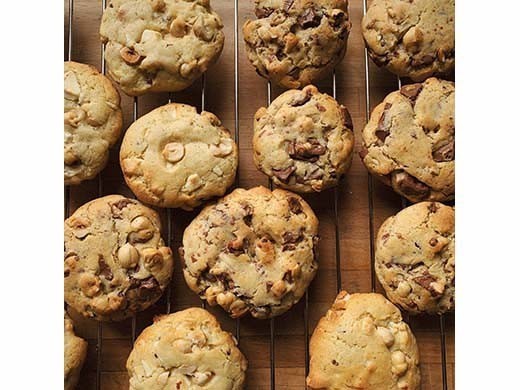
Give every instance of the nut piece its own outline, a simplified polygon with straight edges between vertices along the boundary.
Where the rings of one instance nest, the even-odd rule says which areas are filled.
[[[276,297],[278,298],[282,296],[286,291],[286,285],[284,281],[282,280],[280,280],[273,284],[273,285],[271,288],[271,290]]]
[[[139,254],[137,250],[133,245],[127,243],[120,247],[117,254],[121,267],[128,269],[134,268],[137,264],[139,259]]]
[[[120,51],[120,55],[125,62],[130,65],[134,65],[138,63],[141,59],[142,57],[136,52],[132,49],[127,47],[122,47]]]
[[[406,361],[406,357],[402,351],[396,351],[391,354],[392,367],[392,373],[393,373],[398,376],[402,376],[407,370],[408,368],[408,364]]]
[[[213,39],[214,35],[214,30],[210,29],[208,29],[205,25],[204,18],[201,16],[197,18],[197,19],[193,26],[193,30],[196,36],[201,39],[205,41],[209,42]]]
[[[162,154],[165,159],[169,162],[171,163],[175,163],[183,159],[185,153],[185,149],[182,143],[172,142],[174,143],[170,143],[166,144],[163,150]]]
[[[70,71],[64,75],[64,91],[65,99],[71,100],[75,100],[79,97],[81,90],[79,83],[76,76],[74,72]]]
[[[388,328],[382,327],[377,327],[376,333],[380,336],[387,347],[391,347],[393,345],[394,341],[394,337],[392,333]]]
[[[195,372],[193,375],[193,382],[198,385],[203,385],[207,383],[213,375],[211,372],[206,372],[202,373],[198,372]]]
[[[233,142],[232,140],[228,138],[223,138],[225,139],[221,139],[219,144],[217,145],[210,144],[209,148],[211,153],[216,157],[223,157],[228,155],[232,152],[233,148]]]
[[[79,286],[84,294],[88,297],[92,298],[100,292],[100,279],[92,274],[87,273],[83,273],[79,278],[78,282]]]
[[[187,26],[182,16],[179,16],[175,19],[174,19],[170,26],[170,33],[175,37],[182,37],[186,35],[187,31]]]
[[[69,125],[75,128],[77,128],[79,124],[85,117],[86,116],[85,111],[80,108],[76,108],[69,111],[64,114],[64,124]]]
[[[145,268],[149,270],[155,269],[159,269],[162,267],[163,263],[163,258],[160,252],[153,248],[147,248],[143,250],[144,262]]]
[[[195,173],[196,174],[191,174],[187,179],[182,189],[182,191],[190,193],[196,190],[202,186],[202,181],[199,175]]]

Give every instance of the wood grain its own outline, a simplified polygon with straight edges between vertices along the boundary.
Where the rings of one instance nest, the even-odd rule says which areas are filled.
[[[320,219],[320,269],[308,292],[308,315],[310,333],[331,304],[336,294],[336,272],[341,274],[342,288],[352,292],[369,292],[371,287],[368,174],[358,158],[354,158],[352,168],[338,189],[338,204],[340,268],[336,270],[334,195],[333,190],[317,195],[305,196]],[[253,115],[258,108],[267,104],[267,82],[258,76],[247,60],[240,30],[239,35],[239,186],[246,188],[268,184],[267,178],[255,169],[252,160],[252,131]],[[305,304],[303,299],[292,310],[275,320],[275,371],[276,389],[305,389],[305,351],[306,347],[304,318]],[[350,12],[353,26],[345,59],[337,68],[337,96],[339,101],[348,107],[353,119],[358,151],[361,131],[366,121],[364,62],[364,48],[360,28],[362,13],[362,0],[350,0]],[[234,133],[234,0],[212,0],[212,7],[224,18],[226,42],[224,50],[218,63],[208,71],[206,79],[206,110],[215,113],[230,130]],[[119,323],[102,324],[100,388],[104,390],[128,389],[125,361],[131,349],[132,320]],[[270,390],[270,333],[269,322],[245,318],[240,321],[239,346],[248,358],[247,390]],[[98,32],[102,9],[101,0],[75,0],[72,30],[72,60],[92,64],[101,69],[101,47]],[[406,317],[417,338],[421,354],[422,390],[442,390],[441,351],[438,317]],[[74,211],[80,205],[99,196],[115,193],[132,196],[124,183],[118,162],[118,146],[112,150],[109,164],[100,177],[70,189],[70,212]],[[98,324],[71,313],[75,321],[77,333],[89,341],[88,358],[82,373],[79,389],[96,389],[97,341]],[[374,226],[376,230],[387,217],[397,212],[401,206],[400,198],[387,188],[374,181],[373,201],[374,209]],[[200,299],[188,289],[183,279],[179,260],[176,255],[174,276],[171,288],[172,311],[202,304]],[[370,84],[371,108],[381,101],[386,94],[397,88],[397,78],[370,64]],[[197,213],[172,209],[172,239],[170,244],[175,254],[181,242],[183,230]],[[447,355],[447,374],[449,389],[454,389],[454,315],[446,317]],[[191,104],[201,108],[201,84],[199,80],[187,90],[172,95],[173,101]],[[165,312],[167,298],[163,297],[154,307],[136,317],[137,334],[152,322],[153,316]],[[142,115],[168,101],[168,94],[154,94],[138,98],[138,114]],[[240,29],[245,20],[254,17],[252,0],[239,0],[239,23]],[[210,308],[220,321],[224,329],[236,334],[237,322],[231,319],[219,308]],[[133,99],[121,93],[125,128],[132,123]],[[317,84],[323,92],[332,93],[332,77]],[[68,0],[64,0],[64,32],[66,38],[68,30]],[[167,238],[168,222],[166,210],[158,210],[162,216],[164,232],[163,237]],[[67,42],[65,41],[65,60],[67,57]],[[274,97],[281,91],[274,89]],[[383,291],[378,284],[377,291]]]

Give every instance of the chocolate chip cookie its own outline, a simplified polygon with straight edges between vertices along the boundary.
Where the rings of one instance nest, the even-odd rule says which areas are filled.
[[[371,0],[366,14],[362,22],[362,30],[369,55],[378,66],[383,66],[396,75],[403,77],[408,77],[415,81],[422,81],[433,75],[446,75],[452,72],[455,66],[455,0],[416,0],[412,1],[394,0]]]
[[[146,203],[161,207],[179,207],[190,210],[210,198],[223,195],[228,187],[233,184],[238,163],[238,150],[228,130],[224,128],[216,116],[208,112],[197,113],[195,108],[187,105],[173,103],[158,108],[140,118],[130,126],[125,135],[120,149],[120,161],[125,180],[138,199]]]
[[[126,364],[130,380],[130,390],[188,389],[193,390],[204,389],[237,390],[243,389],[247,361],[236,345],[236,342],[228,332],[223,331],[215,317],[202,308],[192,308],[171,314],[154,318],[154,324],[146,328],[137,339],[131,352]]]
[[[268,108],[260,108],[255,115],[253,144],[255,165],[261,171],[270,177],[276,185],[298,192],[318,192],[334,186],[350,167],[354,143],[353,127],[350,115],[346,108],[335,101],[332,97],[321,93],[313,86],[307,86],[300,90],[287,91],[274,100]]]
[[[363,132],[363,148],[360,154],[364,164],[370,172],[412,202],[427,201],[448,201],[454,199],[455,187],[455,123],[454,116],[455,86],[452,82],[431,78],[422,83],[405,85],[401,89],[388,95],[381,104],[374,109]]]
[[[84,180],[93,179],[106,165],[109,154],[109,148],[114,146],[120,135],[122,127],[122,114],[120,106],[120,96],[108,78],[102,75],[92,66],[75,62],[65,62],[64,68],[64,185],[78,184]]]
[[[319,322],[310,340],[310,371],[306,381],[309,388],[318,390],[349,389],[394,390],[416,390],[420,388],[419,353],[415,338],[407,324],[403,321],[399,310],[381,295],[376,293],[352,294],[342,291],[338,295],[333,305]]]
[[[105,57],[109,74],[120,85],[122,90],[129,95],[136,96],[148,92],[177,91],[187,88],[211,66],[220,56],[224,43],[223,25],[220,16],[211,9],[209,0],[111,0],[103,14],[100,30],[101,38],[106,45]]]
[[[65,292],[65,301],[76,310],[87,317],[102,321],[121,320],[147,308],[159,299],[170,280],[173,269],[173,260],[170,248],[166,247],[160,235],[161,224],[158,214],[135,200],[118,195],[109,195],[89,202],[79,208],[65,222],[64,284]]]
[[[298,88],[312,83],[330,74],[334,68],[343,58],[345,54],[347,41],[351,26],[349,17],[347,0],[255,0],[255,13],[258,19],[253,21],[248,19],[242,28],[248,57],[260,75],[286,88]]]
[[[454,309],[455,284],[455,215],[453,207],[448,206],[435,202],[422,202],[406,208],[395,215],[387,219],[380,228],[376,241],[375,266],[376,274],[388,297],[391,301],[411,313],[415,314],[419,313],[440,314]]]
[[[249,190],[237,189],[213,205],[206,207],[192,222],[184,232],[183,245],[180,250],[184,265],[184,276],[189,287],[211,305],[220,305],[235,318],[250,312],[255,318],[268,318],[284,313],[301,298],[317,271],[318,221],[310,206],[298,195],[279,189],[271,191],[264,187],[257,187]]]
[[[87,351],[87,342],[81,338],[75,335],[72,321],[65,311],[64,318],[64,390],[74,390],[79,380],[80,372],[86,357]]]

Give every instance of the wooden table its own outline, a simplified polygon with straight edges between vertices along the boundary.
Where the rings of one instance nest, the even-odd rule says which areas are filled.
[[[208,309],[221,321],[222,327],[238,337],[241,349],[248,358],[247,389],[262,390],[273,389],[304,389],[307,363],[307,338],[335,298],[338,280],[342,289],[352,292],[369,292],[372,288],[370,219],[375,232],[384,220],[401,209],[401,199],[389,189],[375,181],[370,189],[368,173],[356,155],[351,170],[336,191],[330,190],[320,194],[305,196],[320,220],[320,246],[319,271],[306,296],[287,313],[273,321],[256,320],[248,317],[235,321],[218,307]],[[238,37],[235,36],[235,0],[212,0],[212,6],[224,19],[225,47],[219,62],[206,73],[204,108],[216,114],[227,128],[239,136],[240,159],[238,185],[245,188],[268,184],[268,178],[254,168],[252,158],[252,138],[253,114],[267,102],[267,82],[256,74],[246,57],[241,28],[245,20],[254,17],[252,0],[238,0]],[[163,236],[173,249],[175,260],[175,269],[170,291],[151,309],[123,322],[99,324],[95,321],[83,319],[76,313],[71,313],[76,325],[76,333],[89,341],[88,357],[82,372],[79,389],[119,390],[129,388],[125,363],[132,346],[133,335],[141,332],[143,328],[151,324],[153,315],[200,305],[202,301],[185,285],[177,252],[184,229],[197,213],[162,209]],[[362,0],[351,0],[350,11],[352,26],[346,58],[336,69],[336,85],[337,99],[346,106],[352,115],[356,138],[356,150],[359,150],[362,129],[366,121],[365,55],[360,26],[363,10]],[[73,0],[71,60],[95,65],[102,71],[102,48],[98,33],[103,4],[100,0]],[[443,389],[441,326],[439,317],[409,317],[404,314],[418,341],[421,356],[422,390]],[[133,196],[124,183],[118,162],[119,144],[112,150],[108,166],[98,178],[66,190],[66,212],[72,212],[80,205],[101,195],[114,194]],[[146,95],[135,100],[121,93],[125,128],[132,123],[134,115],[140,116],[171,100],[202,107],[201,81],[197,81],[192,87],[179,93]],[[369,85],[370,109],[379,103],[386,94],[397,88],[397,78],[369,63]],[[445,316],[446,375],[447,388],[454,389],[454,315]],[[65,59],[68,58],[69,0],[65,0]],[[321,91],[333,95],[332,76],[317,85]],[[235,99],[235,39],[238,44],[238,99]],[[272,88],[273,99],[281,90]],[[376,291],[383,292],[378,283],[374,283]],[[238,121],[234,114],[237,107]]]

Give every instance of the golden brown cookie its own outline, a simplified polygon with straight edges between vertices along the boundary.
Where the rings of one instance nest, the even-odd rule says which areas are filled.
[[[373,390],[420,390],[419,353],[415,338],[407,324],[403,320],[398,309],[381,295],[376,293],[352,294],[342,291],[338,295],[333,305],[319,322],[310,340],[310,368],[307,384],[309,389],[320,390],[358,389]]]
[[[190,210],[211,198],[223,195],[234,182],[238,161],[238,149],[228,130],[224,128],[216,116],[208,112],[198,113],[193,106],[173,103],[160,107],[141,117],[128,128],[121,145],[120,161],[125,180],[138,199],[146,203],[161,207],[179,207]]]
[[[75,335],[74,331],[73,322],[65,311],[64,320],[64,390],[74,390],[79,380],[80,372],[86,357],[87,351],[87,342],[81,338]]]
[[[376,241],[375,264],[376,273],[390,300],[404,309],[414,314],[419,313],[440,314],[454,309],[455,283],[455,213],[453,208],[436,202],[422,202],[406,208],[385,221],[379,230]]]
[[[270,177],[277,186],[298,192],[318,192],[337,185],[340,178],[346,173],[351,163],[354,144],[354,138],[352,121],[348,110],[331,97],[318,91],[316,87],[309,85],[300,90],[291,90],[287,91],[274,100],[268,108],[260,108],[255,115],[253,144],[255,165],[261,171]]]
[[[109,154],[109,148],[115,144],[119,137],[122,127],[122,114],[120,106],[120,96],[108,78],[100,74],[95,67],[75,62],[65,62],[64,68],[64,185],[78,184],[84,180],[93,179],[106,165]]]
[[[434,78],[430,78],[423,83],[405,85],[398,91],[390,93],[373,111],[363,133],[363,148],[360,154],[364,164],[371,173],[412,202],[427,201],[448,201],[455,198],[455,83]]]
[[[330,74],[334,68],[344,57],[347,41],[351,26],[349,18],[347,0],[255,0],[255,13],[258,19],[253,21],[247,20],[243,27],[243,32],[248,57],[260,75],[286,88],[298,88],[312,83]]]
[[[209,0],[111,0],[103,14],[100,30],[102,41],[107,44],[105,53],[108,71],[111,77],[120,84],[122,90],[129,95],[141,95],[147,92],[178,91],[187,88],[217,60],[223,48],[224,42],[223,26],[221,18],[211,9]]]
[[[244,384],[247,361],[236,345],[236,342],[230,334],[222,330],[216,318],[205,310],[198,308],[191,308],[176,313],[155,318],[154,324],[146,328],[137,339],[133,349],[127,361],[127,368],[130,379],[130,390],[148,390],[181,389],[197,390],[206,389],[231,390],[242,390]]]
[[[436,75],[440,76],[450,74],[455,68],[455,0],[415,0],[411,1],[397,0],[371,0],[367,12],[362,22],[362,31],[369,54],[376,64],[384,67],[401,77],[408,77],[415,81],[422,81],[431,76]]]
[[[173,260],[170,248],[166,247],[160,235],[161,227],[159,216],[155,211],[144,206],[134,199],[129,199],[119,195],[109,195],[89,202],[79,208],[65,222],[65,248],[64,273],[65,301],[76,310],[87,317],[102,321],[121,320],[147,308],[159,299],[169,282],[173,272]]]
[[[220,305],[234,317],[239,317],[249,312],[255,318],[268,318],[284,313],[301,298],[315,275],[318,266],[317,262],[318,220],[309,205],[298,195],[279,189],[271,191],[264,187],[258,187],[248,190],[238,189],[202,211],[184,231],[183,246],[180,250],[184,265],[184,276],[189,287],[211,305]]]

